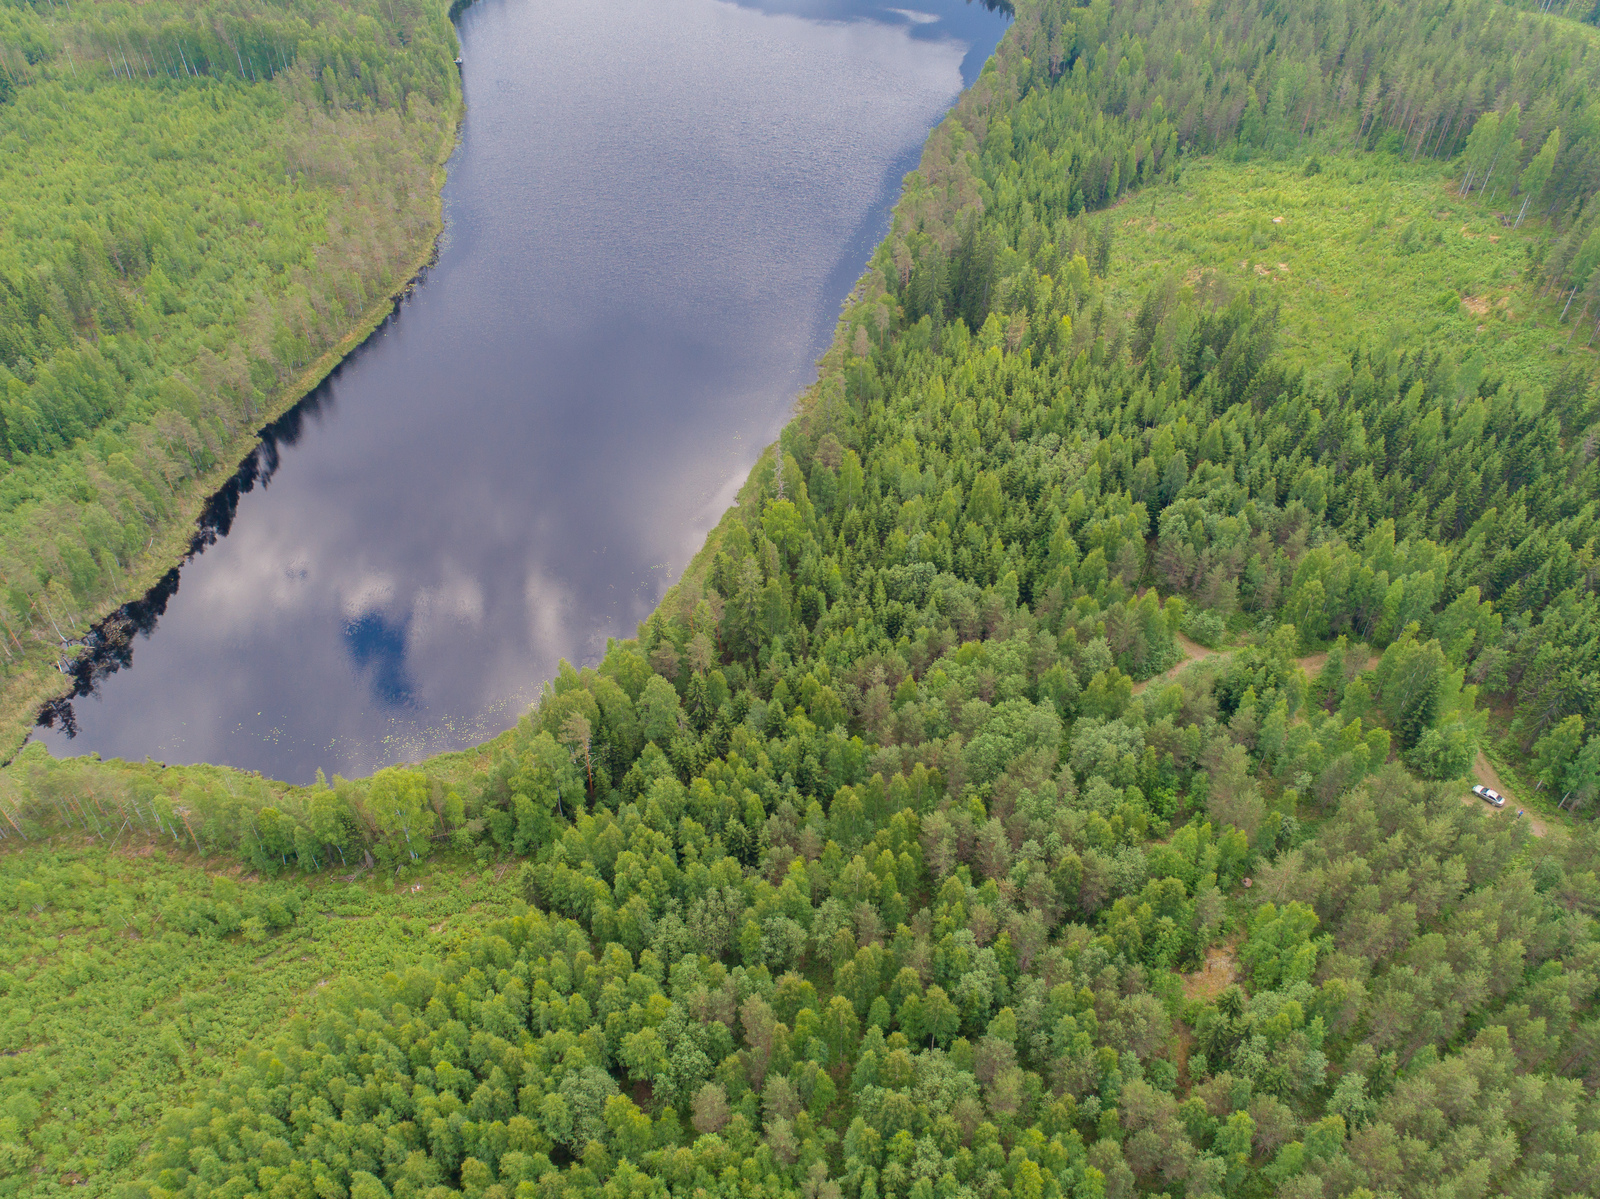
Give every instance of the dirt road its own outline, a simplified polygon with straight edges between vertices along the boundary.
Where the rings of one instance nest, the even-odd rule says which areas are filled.
[[[1173,678],[1192,662],[1219,655],[1219,651],[1211,650],[1193,641],[1180,633],[1174,633],[1174,639],[1183,656],[1181,661],[1163,673],[1142,682],[1134,684],[1133,693],[1138,694],[1154,683],[1162,683]]]
[[[1134,684],[1133,693],[1138,694],[1152,684],[1170,680],[1193,662],[1213,657],[1227,656],[1232,650],[1211,650],[1197,643],[1180,633],[1176,633],[1173,638],[1184,656],[1181,661],[1163,673],[1143,682]],[[1327,660],[1328,653],[1322,652],[1295,659],[1310,679],[1314,679]]]
[[[1495,809],[1469,792],[1461,797],[1464,804],[1481,806],[1490,814],[1513,819],[1519,807],[1517,800],[1507,789],[1484,753],[1480,751],[1475,760],[1473,773],[1477,781],[1506,796],[1507,802],[1504,809]],[[1184,655],[1181,661],[1163,673],[1133,686],[1133,693],[1137,695],[1153,684],[1168,682],[1193,662],[1226,655],[1232,651],[1212,651],[1181,634],[1175,634],[1175,641]],[[1327,652],[1304,656],[1297,661],[1308,677],[1314,679],[1327,660]],[[1546,822],[1526,811],[1523,817],[1534,836],[1545,837],[1549,830]]]
[[[1494,808],[1470,793],[1462,797],[1465,804],[1480,806],[1493,815],[1513,819],[1519,807],[1517,799],[1507,789],[1484,753],[1480,750],[1475,760],[1473,773],[1478,782],[1506,796],[1506,807],[1499,809]],[[1528,822],[1533,835],[1543,837],[1549,832],[1546,823],[1529,812],[1521,818]]]

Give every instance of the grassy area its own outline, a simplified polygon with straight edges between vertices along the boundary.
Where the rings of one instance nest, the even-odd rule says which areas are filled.
[[[513,875],[450,855],[399,877],[322,875],[306,881],[264,881],[242,872],[239,862],[123,840],[121,845],[65,836],[0,857],[0,1094],[0,1194],[106,1194],[126,1178],[157,1120],[223,1072],[245,1045],[272,1034],[333,980],[369,981],[442,956],[472,929],[511,910]]]
[[[1555,325],[1561,303],[1539,298],[1526,270],[1549,236],[1541,220],[1526,220],[1516,229],[1503,225],[1500,210],[1457,196],[1457,168],[1426,159],[1413,165],[1389,154],[1343,155],[1324,151],[1316,158],[1238,163],[1211,157],[1186,165],[1178,184],[1150,188],[1129,198],[1114,211],[1121,269],[1110,281],[1131,317],[1146,289],[1171,274],[1191,285],[1265,285],[1282,304],[1279,347],[1285,361],[1335,386],[1348,361],[1333,350],[1369,346],[1409,352],[1425,347],[1447,353],[1459,364],[1458,385],[1464,391],[1494,369],[1543,385],[1558,375],[1569,352],[1587,354],[1585,333]]]

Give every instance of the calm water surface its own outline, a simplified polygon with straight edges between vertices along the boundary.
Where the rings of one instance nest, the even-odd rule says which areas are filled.
[[[777,435],[887,217],[887,210],[929,131],[994,48],[1006,19],[964,0],[760,0],[480,0],[460,21],[468,114],[445,191],[447,228],[438,263],[392,321],[268,437],[246,472],[254,478],[219,505],[218,538],[182,568],[175,592],[154,599],[127,663],[38,735],[54,752],[225,763],[303,782],[319,768],[348,775],[478,741],[512,724],[562,659],[595,662],[610,636],[630,636],[718,518],[761,449]]]

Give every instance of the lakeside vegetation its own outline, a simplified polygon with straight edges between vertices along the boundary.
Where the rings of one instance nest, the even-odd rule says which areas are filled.
[[[422,266],[438,228],[440,171],[460,107],[455,35],[443,5],[404,0],[345,3],[196,5],[77,2],[0,9],[0,254],[0,735],[0,750],[11,752],[62,678],[54,668],[93,621],[150,586],[188,550],[200,507],[247,453],[260,427],[315,384],[387,311],[388,300]]]
[[[108,1194],[132,1176],[149,1127],[206,1087],[264,1029],[277,1028],[336,980],[369,977],[439,958],[469,929],[520,907],[490,873],[436,864],[425,885],[406,884],[403,907],[398,895],[325,877],[310,887],[296,880],[253,881],[233,862],[212,860],[208,870],[172,847],[130,846],[126,837],[119,844],[62,845],[26,854],[0,855],[0,906],[10,930],[0,971],[0,1037],[8,1066],[0,1086],[0,1164],[10,1194],[71,1187],[88,1194]],[[41,1161],[48,1179],[33,1174]]]
[[[830,1199],[1600,1194],[1600,961],[1593,607],[1594,404],[1585,297],[1600,281],[1593,32],[1489,3],[1301,8],[1235,0],[1199,9],[1147,1],[1027,4],[978,83],[934,134],[796,418],[650,621],[590,670],[565,669],[518,727],[477,750],[302,789],[220,768],[55,760],[33,746],[0,774],[2,984],[30,1001],[116,953],[154,987],[186,968],[146,945],[197,936],[222,962],[266,957],[260,1012],[297,1012],[258,1040],[223,1029],[164,1074],[162,1008],[102,1007],[153,1063],[119,1110],[49,1073],[73,1054],[13,1018],[0,1062],[0,1191],[46,1193],[88,1181],[129,1196],[243,1194],[399,1199],[764,1195]],[[305,921],[342,905],[428,921],[450,908],[436,885],[471,859],[519,894],[440,941],[321,942],[293,968]],[[1543,836],[1470,798],[1464,778],[1492,733],[1576,813]],[[254,906],[192,873],[199,858],[251,871]],[[127,838],[182,860],[152,869],[112,853]],[[337,981],[310,997],[307,980],[360,945]],[[90,944],[51,951],[45,937],[83,926]]]

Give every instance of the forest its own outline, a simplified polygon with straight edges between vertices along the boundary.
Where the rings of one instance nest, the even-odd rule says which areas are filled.
[[[190,548],[194,520],[205,500],[249,450],[260,428],[318,381],[424,263],[439,225],[438,167],[451,144],[460,102],[455,35],[444,6],[405,0],[346,3],[127,4],[79,2],[0,6],[0,255],[0,717],[10,753],[61,676],[55,668],[95,619],[146,589]]]
[[[796,416],[639,635],[556,677],[514,729],[474,750],[300,789],[225,768],[53,759],[36,744],[0,772],[0,1084],[0,1193],[380,1199],[776,1196],[831,1199],[1351,1198],[1600,1195],[1600,911],[1592,337],[1600,306],[1596,34],[1565,15],[1476,0],[1411,4],[1024,2],[997,53],[929,142]],[[1491,746],[1542,796],[1540,825],[1473,799],[1467,781]],[[125,1034],[125,1059],[87,1055],[86,1004]],[[1364,312],[1359,273],[1376,276],[1394,308]]]

